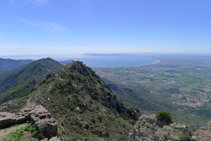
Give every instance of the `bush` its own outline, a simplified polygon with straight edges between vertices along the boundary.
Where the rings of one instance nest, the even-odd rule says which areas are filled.
[[[26,126],[25,131],[27,131],[31,132],[33,137],[37,136],[38,135],[38,131],[35,124],[33,123],[29,123],[27,127]]]
[[[98,116],[97,114],[97,118],[101,123],[103,119],[103,115],[99,114]]]
[[[91,122],[95,124],[95,122],[96,122],[94,118],[91,118]]]
[[[158,113],[157,111],[156,118],[157,120],[165,122],[168,124],[172,122],[172,119],[170,113],[169,113],[165,111],[159,111]]]

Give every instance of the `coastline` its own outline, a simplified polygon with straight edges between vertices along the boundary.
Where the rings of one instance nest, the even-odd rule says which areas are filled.
[[[158,59],[157,59],[151,58],[157,61],[155,61],[155,62],[147,64],[142,65],[128,66],[123,67],[125,66],[121,67],[91,67],[94,68],[112,68],[110,69],[119,68],[129,68],[142,67],[152,65],[159,64],[161,61]]]
[[[155,59],[156,61],[152,63],[143,65],[131,66],[127,66],[130,67],[142,67],[152,65],[159,64],[161,61],[159,59]],[[125,68],[123,67],[117,67],[120,68]],[[152,57],[152,59],[153,59],[153,58]]]
[[[152,65],[159,64],[161,61],[159,59],[155,59],[158,60],[156,62],[144,65],[140,65],[143,66]]]

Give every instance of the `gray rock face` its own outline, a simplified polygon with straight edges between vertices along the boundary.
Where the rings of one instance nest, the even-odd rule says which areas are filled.
[[[194,133],[191,140],[194,141],[210,141],[211,139],[211,120],[206,126],[201,128]]]
[[[57,135],[57,126],[56,121],[52,118],[50,113],[44,107],[40,105],[36,106],[28,106],[24,108],[17,114],[5,112],[0,112],[0,128],[3,128],[11,126],[16,124],[23,123],[30,121],[34,122],[40,132],[43,134],[43,138],[49,138],[53,137]]]
[[[53,137],[48,141],[61,141],[61,139],[57,137]]]
[[[175,122],[169,125],[166,124],[166,123],[159,121],[155,118],[155,115],[149,115],[143,114],[136,123],[134,127],[130,132],[128,141],[138,140],[141,141],[161,141],[159,140],[165,141],[170,140],[174,141],[185,140],[190,140],[191,138],[191,133],[187,126],[183,124],[175,123]]]
[[[38,129],[44,136],[45,137],[49,138],[57,135],[57,126],[56,122],[51,116],[51,115],[43,106],[39,105],[38,106],[32,107],[25,107],[25,108],[21,110],[21,114],[25,116],[25,117],[29,117],[31,121],[32,120],[34,122]]]
[[[0,129],[4,128],[17,124],[23,123],[27,121],[26,118],[27,117],[22,116],[18,116],[12,113],[4,112],[0,112]]]
[[[49,139],[47,138],[40,140],[42,141],[63,141],[59,138],[57,137],[53,137]]]

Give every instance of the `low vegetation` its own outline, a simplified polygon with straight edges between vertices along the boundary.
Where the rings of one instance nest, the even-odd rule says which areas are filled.
[[[26,126],[20,129],[18,129],[13,132],[9,133],[9,134],[4,136],[3,139],[3,141],[37,141],[38,130],[37,129],[33,123],[28,123]],[[8,130],[11,128],[14,128],[19,126],[20,125],[17,125],[13,126],[8,129],[5,130]]]

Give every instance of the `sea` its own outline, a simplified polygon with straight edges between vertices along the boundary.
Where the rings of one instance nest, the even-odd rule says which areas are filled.
[[[152,64],[159,62],[159,60],[153,58],[145,57],[138,55],[133,55],[115,54],[106,55],[102,54],[89,54],[87,55],[82,56],[84,57],[76,58],[72,58],[72,60],[79,61],[81,61],[88,66],[93,67],[104,67],[108,68],[123,67],[140,66],[142,66]]]

